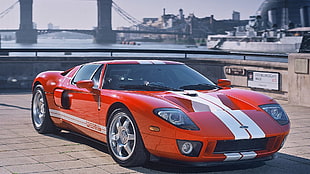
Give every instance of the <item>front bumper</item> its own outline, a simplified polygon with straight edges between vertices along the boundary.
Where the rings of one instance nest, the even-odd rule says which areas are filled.
[[[161,158],[193,163],[209,163],[216,162],[216,164],[226,163],[233,162],[239,162],[257,160],[269,160],[282,146],[285,139],[286,135],[277,135],[279,136],[268,137],[260,139],[233,140],[211,140],[206,138],[201,140],[195,139],[187,142],[201,142],[202,146],[197,156],[184,155],[181,151],[177,144],[178,140],[166,138],[159,137],[153,136],[148,136],[148,138],[152,139],[152,146],[145,145],[150,153],[156,156]],[[183,139],[182,141],[188,141]]]

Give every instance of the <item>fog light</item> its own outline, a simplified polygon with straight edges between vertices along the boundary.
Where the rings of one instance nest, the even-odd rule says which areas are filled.
[[[191,141],[181,140],[177,140],[177,144],[180,152],[184,155],[192,157],[198,157],[202,146],[202,143],[198,141]]]
[[[193,148],[193,147],[192,143],[188,142],[185,142],[182,146],[181,150],[182,152],[182,153],[186,154],[190,154],[192,152]]]

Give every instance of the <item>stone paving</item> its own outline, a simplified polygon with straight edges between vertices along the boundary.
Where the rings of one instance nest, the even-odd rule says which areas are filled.
[[[291,119],[291,132],[284,147],[278,154],[276,159],[262,163],[256,163],[249,165],[217,166],[218,167],[194,167],[178,166],[156,162],[151,162],[142,167],[124,168],[115,163],[108,153],[106,148],[103,144],[94,142],[68,132],[63,132],[58,135],[42,135],[37,133],[32,126],[30,114],[30,107],[31,93],[8,93],[0,95],[0,174],[24,173],[57,174],[63,174],[94,173],[98,174],[113,173],[217,173],[250,173],[254,174],[259,173],[282,173],[286,174],[295,173],[310,173],[310,108],[298,106],[289,105],[284,102],[281,102]]]

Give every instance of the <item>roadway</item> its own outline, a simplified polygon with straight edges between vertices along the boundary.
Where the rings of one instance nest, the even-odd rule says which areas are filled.
[[[0,93],[0,174],[23,173],[57,174],[82,173],[175,173],[205,173],[224,174],[228,173],[233,174],[241,172],[255,174],[261,173],[286,174],[296,173],[297,174],[309,173],[310,169],[310,108],[306,107],[290,105],[283,101],[279,101],[287,112],[291,120],[291,132],[284,146],[277,155],[276,159],[262,163],[256,163],[249,165],[217,166],[218,167],[195,167],[177,166],[155,162],[149,163],[142,167],[125,168],[120,166],[115,163],[107,152],[107,148],[103,145],[75,135],[68,132],[63,132],[58,135],[42,135],[37,133],[32,126],[30,114],[30,106],[31,94],[27,92],[22,92],[13,93]]]

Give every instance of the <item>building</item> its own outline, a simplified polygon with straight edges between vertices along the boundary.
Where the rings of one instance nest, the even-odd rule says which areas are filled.
[[[221,20],[216,20],[213,15],[201,18],[196,17],[194,14],[190,14],[186,17],[182,8],[177,14],[170,14],[166,13],[166,9],[163,9],[163,14],[158,18],[144,18],[141,25],[136,26],[137,30],[152,31],[167,31],[185,33],[191,34],[183,39],[200,39],[207,38],[211,34],[225,34],[228,32],[234,33],[237,28],[237,33],[246,32],[250,28],[256,32],[261,33],[271,28],[273,32],[278,29],[289,29],[299,27],[310,27],[310,0],[265,0],[258,9],[255,16],[251,16],[248,20],[241,20],[239,11],[233,11],[231,19]],[[150,38],[155,40],[180,38],[180,36],[147,34],[141,35],[137,34],[134,37]],[[127,38],[123,34],[123,38]],[[133,38],[133,35],[129,36]]]
[[[55,24],[49,23],[47,25],[48,30],[49,29],[59,29],[61,27],[57,26],[53,25]]]
[[[16,39],[15,32],[0,32],[0,42],[3,41],[11,41]]]
[[[240,19],[240,12],[234,11],[233,10],[232,16],[232,20],[237,21],[241,20]]]
[[[167,14],[165,8],[161,17],[156,20],[148,18],[143,19],[145,25],[161,29],[165,29],[169,31],[190,33],[192,38],[206,38],[210,34],[223,34],[227,31],[235,30],[235,27],[242,26],[248,24],[248,20],[240,20],[240,13],[233,10],[233,15],[232,19],[224,20],[215,20],[213,14],[209,17],[200,18],[196,17],[193,13],[186,17],[185,17],[183,9],[180,9],[178,15],[172,14]]]
[[[143,18],[143,23],[139,25],[130,27],[123,27],[118,29],[125,30],[129,30],[152,31],[166,31],[182,33],[190,33],[190,36],[179,36],[164,34],[159,35],[157,34],[130,34],[128,33],[118,34],[118,40],[122,41],[127,40],[136,40],[147,41],[154,40],[152,41],[171,40],[184,40],[200,39],[207,38],[209,34],[224,34],[228,31],[233,31],[236,27],[240,26],[244,26],[248,24],[248,20],[240,20],[240,13],[236,11],[233,11],[232,19],[224,20],[216,20],[213,15],[207,17],[201,18],[196,17],[194,14],[190,14],[186,17],[184,13],[183,9],[179,9],[177,14],[166,13],[166,9],[163,9],[163,13],[160,17],[156,18]]]

